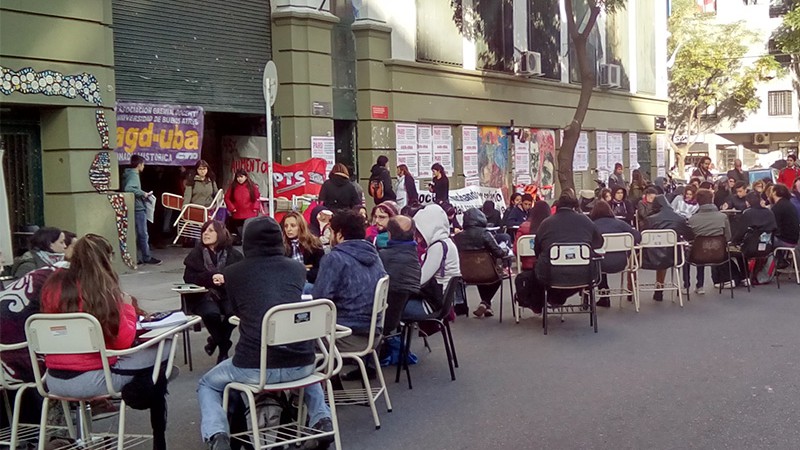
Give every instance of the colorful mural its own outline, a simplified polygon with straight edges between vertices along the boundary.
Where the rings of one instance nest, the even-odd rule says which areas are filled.
[[[480,127],[478,135],[478,162],[480,186],[499,188],[508,188],[509,156],[508,136],[506,135],[507,128],[497,127]]]

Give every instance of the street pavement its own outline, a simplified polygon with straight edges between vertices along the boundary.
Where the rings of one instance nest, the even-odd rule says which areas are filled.
[[[414,340],[412,351],[419,356],[419,363],[411,367],[414,389],[409,391],[404,379],[394,384],[394,367],[384,369],[394,410],[388,414],[380,401],[381,430],[375,430],[368,407],[354,406],[338,408],[343,449],[520,449],[524,448],[675,449],[711,448],[742,449],[800,449],[800,393],[799,350],[800,287],[785,277],[780,290],[773,285],[736,289],[734,300],[726,290],[720,295],[711,286],[707,272],[706,295],[696,295],[682,308],[666,299],[658,304],[645,292],[639,314],[625,300],[621,309],[617,300],[599,312],[599,333],[593,333],[586,316],[567,316],[563,324],[553,316],[548,337],[542,334],[541,319],[526,310],[520,325],[511,320],[508,302],[502,324],[496,319],[500,309],[495,305],[495,318],[480,319],[459,317],[452,327],[460,365],[455,382],[450,380],[440,334],[430,338],[432,353],[424,349],[421,339]],[[194,352],[194,371],[190,373],[180,354],[175,358],[182,373],[170,386],[168,443],[171,449],[204,449],[199,433],[200,414],[195,393],[199,377],[214,364],[202,350],[205,333],[191,333]],[[160,267],[146,266],[139,272],[120,276],[124,288],[139,299],[143,307],[152,311],[178,308],[180,299],[168,289],[182,281],[182,259],[188,250],[171,248],[155,254],[166,262]],[[148,432],[147,415],[137,410],[128,416],[131,431]],[[477,305],[477,292],[473,287],[468,292],[471,307]],[[95,429],[114,426],[112,419],[96,423]],[[652,273],[644,272],[644,280],[652,281]]]

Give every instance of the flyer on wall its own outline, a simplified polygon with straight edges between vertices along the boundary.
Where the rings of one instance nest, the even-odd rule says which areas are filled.
[[[608,170],[613,170],[616,163],[624,164],[624,150],[623,137],[622,133],[608,133]]]
[[[629,175],[632,179],[632,171],[639,168],[638,157],[638,137],[637,133],[629,133],[629,164]]]
[[[408,167],[409,171],[414,177],[418,176],[417,141],[417,124],[396,123],[396,151],[397,165],[404,164]]]
[[[326,162],[326,173],[329,173],[335,163],[335,138],[326,136],[311,136],[311,157],[324,159]]]
[[[465,177],[470,177],[477,178],[478,172],[478,128],[475,126],[462,126],[462,148],[463,170]]]
[[[432,127],[433,139],[433,146],[434,162],[440,163],[445,169],[447,176],[454,176],[454,171],[452,153],[453,144],[452,139],[452,131],[450,125],[435,125]]]
[[[589,170],[589,137],[587,132],[581,132],[575,150],[573,161],[573,171],[584,171]]]
[[[604,171],[608,169],[608,136],[607,132],[603,131],[595,131],[596,151],[596,169],[599,171]]]
[[[417,127],[417,138],[418,160],[418,178],[431,178],[432,176],[431,168],[433,161],[432,126],[420,124]]]
[[[522,142],[520,138],[514,141],[514,174],[525,174],[530,176],[530,151],[529,149],[530,145],[529,141]]]

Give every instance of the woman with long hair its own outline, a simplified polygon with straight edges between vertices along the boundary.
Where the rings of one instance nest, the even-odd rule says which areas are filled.
[[[65,234],[62,230],[52,227],[41,227],[31,237],[29,241],[29,250],[14,261],[12,272],[16,278],[20,278],[29,272],[44,267],[52,267],[59,262],[63,260],[65,251],[67,246],[65,242]]]
[[[633,236],[635,245],[641,241],[641,237],[640,233],[624,220],[620,220],[610,204],[604,201],[598,201],[595,205],[589,216],[601,234],[622,233],[629,233]],[[629,254],[621,252],[614,252],[606,254],[601,264],[603,273],[599,287],[600,296],[596,306],[606,307],[610,307],[609,288],[608,279],[605,273],[613,274],[621,272],[627,265]],[[628,290],[632,290],[632,278],[628,277]],[[628,297],[628,301],[633,301],[632,295]]]
[[[696,186],[690,184],[684,187],[683,191],[683,195],[677,195],[673,200],[671,204],[674,211],[687,219],[696,213],[699,207],[695,197],[698,189]]]
[[[399,214],[399,209],[394,201],[387,200],[382,203],[375,206],[372,211],[371,218],[372,225],[368,227],[366,234],[366,239],[375,245],[379,250],[388,247],[389,236],[387,228],[388,223],[391,218]]]
[[[634,204],[633,206],[636,207],[638,203],[641,199],[648,184],[646,180],[639,169],[634,169],[631,174],[631,180],[630,187],[628,190],[629,196]]]
[[[42,290],[42,313],[68,313],[83,312],[94,316],[100,324],[107,349],[114,350],[130,349],[136,336],[137,313],[133,298],[121,291],[118,277],[112,266],[113,246],[100,235],[88,234],[76,242],[70,258],[70,267],[58,270],[49,277]],[[98,353],[81,354],[60,354],[48,355],[45,360],[48,391],[56,395],[71,398],[90,398],[105,394],[107,389],[102,360]],[[118,391],[133,380],[138,373],[149,374],[156,363],[157,347],[154,346],[126,356],[109,358],[112,388]],[[165,449],[166,413],[166,382],[156,384],[158,394],[148,399],[156,449]],[[167,360],[169,352],[165,351],[163,357]]]
[[[413,206],[419,203],[418,194],[415,181],[406,164],[401,164],[397,166],[397,174],[398,180],[395,191],[397,196],[396,202],[399,209],[401,209],[406,206]]]
[[[318,274],[320,261],[324,255],[323,246],[319,239],[310,232],[307,224],[303,216],[299,212],[291,211],[281,221],[280,225],[283,232],[283,238],[286,254],[289,257],[303,263],[306,267],[307,271],[306,276],[306,286],[303,293],[309,293]]]
[[[429,189],[434,195],[434,203],[441,204],[449,202],[449,181],[444,168],[440,163],[434,163],[431,168],[433,175],[432,181],[429,185]]]
[[[207,207],[211,205],[214,198],[218,190],[214,174],[210,169],[209,164],[204,160],[200,160],[197,164],[193,173],[187,181],[184,196],[183,204],[195,204]]]
[[[321,203],[332,210],[345,209],[350,209],[362,202],[360,196],[350,180],[349,171],[345,165],[341,163],[336,163],[330,171],[328,179],[322,185],[318,198]]]
[[[220,221],[210,220],[202,225],[200,241],[184,260],[184,281],[205,287],[209,292],[190,296],[187,300],[187,307],[190,312],[201,317],[210,335],[204,349],[210,357],[218,348],[219,352],[217,362],[225,360],[232,345],[230,338],[234,327],[226,320],[234,314],[232,306],[227,299],[223,269],[243,259],[243,255],[237,250],[233,248],[231,235]]]
[[[233,235],[241,236],[240,227],[242,227],[245,220],[258,216],[261,207],[260,200],[260,193],[257,185],[249,177],[247,172],[243,169],[238,169],[235,173],[234,178],[225,194],[225,202],[229,215],[227,224],[229,232]]]
[[[518,237],[526,235],[535,235],[542,222],[551,215],[551,211],[550,207],[546,201],[540,200],[534,203],[532,207],[528,211],[527,216],[527,220],[521,224],[517,232],[516,236],[511,236],[513,243],[513,249],[516,255],[516,241]],[[523,270],[533,270],[536,261],[536,257],[523,257],[521,260]]]

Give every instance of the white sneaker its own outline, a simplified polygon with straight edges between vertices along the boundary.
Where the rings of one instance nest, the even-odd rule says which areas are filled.
[[[705,293],[704,288],[700,287],[697,287],[694,292],[699,295],[704,295]]]
[[[687,295],[689,294],[689,289],[687,288],[682,288],[682,294]]]
[[[743,279],[742,282],[742,286],[747,287],[748,287],[752,284],[751,283],[749,279]]]

